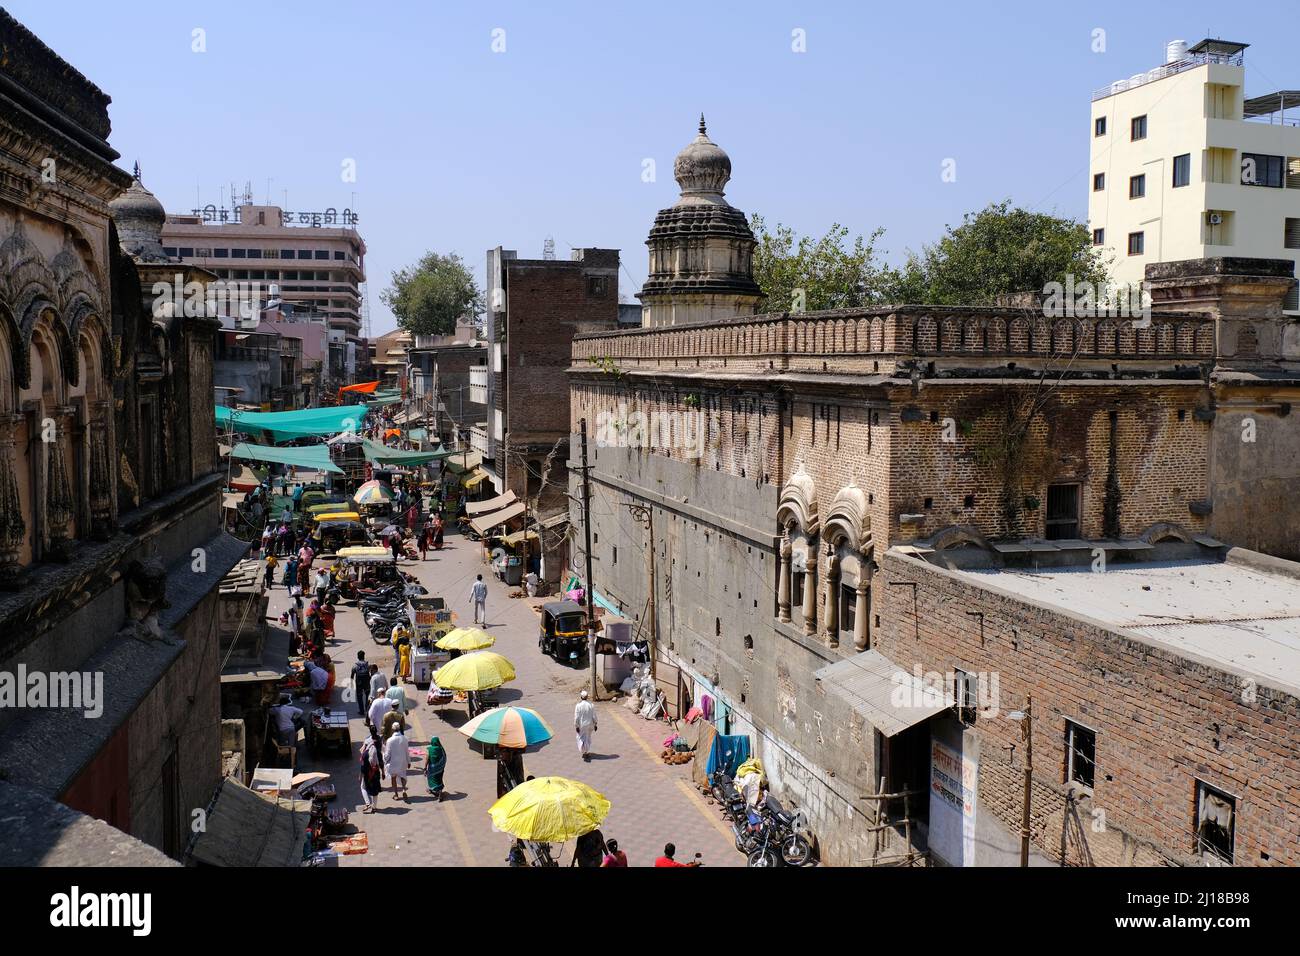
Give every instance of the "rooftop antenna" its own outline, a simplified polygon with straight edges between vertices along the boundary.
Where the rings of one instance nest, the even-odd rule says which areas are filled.
[[[556,260],[555,247],[555,243],[553,238],[549,236],[544,240],[543,251],[543,260]]]

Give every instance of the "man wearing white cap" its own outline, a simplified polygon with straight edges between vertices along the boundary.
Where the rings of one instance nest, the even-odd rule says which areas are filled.
[[[577,745],[584,761],[590,761],[589,753],[592,741],[592,734],[598,729],[594,704],[588,698],[588,691],[582,690],[580,699],[575,708],[575,732],[577,736]]]

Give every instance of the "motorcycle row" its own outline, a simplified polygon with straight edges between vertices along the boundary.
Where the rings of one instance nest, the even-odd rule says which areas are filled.
[[[389,643],[394,626],[400,623],[409,625],[408,598],[428,593],[423,586],[400,580],[378,587],[372,592],[361,596],[358,602],[366,625],[375,641],[379,643]]]
[[[739,789],[724,771],[718,769],[709,777],[713,797],[722,808],[732,829],[737,850],[746,855],[748,867],[804,866],[813,861],[813,846],[803,832],[799,818],[785,809],[770,795],[764,795],[756,807],[750,807]]]

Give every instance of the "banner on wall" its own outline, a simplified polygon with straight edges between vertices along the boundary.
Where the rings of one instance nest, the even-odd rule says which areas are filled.
[[[975,866],[976,793],[978,774],[978,760],[932,737],[929,837],[930,851],[952,866]]]

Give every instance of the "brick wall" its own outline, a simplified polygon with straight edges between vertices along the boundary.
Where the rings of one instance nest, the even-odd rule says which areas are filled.
[[[1027,694],[1034,697],[1034,842],[1049,856],[1069,862],[1124,863],[1187,862],[1193,853],[1196,780],[1237,796],[1236,865],[1298,865],[1300,856],[1300,700],[1290,694],[1259,685],[1254,703],[1243,703],[1241,677],[1108,630],[1098,624],[972,583],[961,575],[891,552],[883,555],[877,582],[917,582],[915,611],[910,587],[880,588],[880,624],[872,644],[901,667],[945,674],[955,669],[998,674],[1001,713],[1023,707]],[[1004,717],[978,718],[974,731],[981,737],[980,805],[993,811],[1009,829],[1019,829],[1023,751],[1018,724]],[[1095,785],[1091,800],[1071,801],[1064,797],[1066,718],[1097,730]]]

